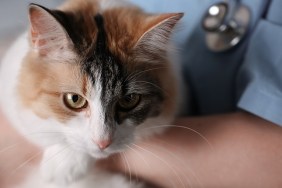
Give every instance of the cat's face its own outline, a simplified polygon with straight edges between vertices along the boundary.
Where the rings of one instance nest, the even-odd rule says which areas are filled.
[[[77,4],[73,1],[65,6],[62,11],[52,11],[36,5],[30,5],[30,18],[31,26],[30,39],[31,49],[24,60],[20,76],[19,88],[20,98],[24,107],[30,109],[44,121],[56,120],[51,126],[62,132],[63,140],[76,149],[90,154],[95,157],[105,157],[111,154],[122,150],[132,143],[136,137],[146,129],[142,127],[168,123],[174,115],[177,99],[175,78],[167,58],[166,48],[170,32],[183,14],[168,14],[156,16],[145,14],[137,8],[132,7],[103,9],[94,1]]]

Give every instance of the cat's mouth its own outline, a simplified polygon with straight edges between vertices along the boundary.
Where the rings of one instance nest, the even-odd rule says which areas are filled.
[[[113,154],[119,153],[124,151],[127,149],[124,147],[118,147],[118,148],[113,146],[111,147],[104,149],[106,150],[101,150],[97,148],[88,148],[88,149],[87,153],[92,157],[97,159],[101,159],[106,158]]]
[[[101,159],[109,157],[109,155],[110,155],[113,153],[108,150],[110,149],[102,150],[94,149],[89,151],[88,150],[89,155],[97,159]]]

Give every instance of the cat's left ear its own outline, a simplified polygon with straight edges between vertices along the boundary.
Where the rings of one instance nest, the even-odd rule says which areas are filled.
[[[29,18],[31,26],[30,30],[31,44],[34,49],[39,52],[40,55],[45,56],[51,56],[55,57],[68,50],[73,46],[72,42],[68,34],[64,28],[61,24],[52,13],[52,11],[46,8],[39,5],[34,4],[30,4],[29,9]]]
[[[176,25],[183,16],[185,14],[181,13],[172,13],[170,14],[164,14],[151,16],[147,17],[147,18],[144,23],[144,28],[142,32],[142,34],[139,38],[134,48],[140,51],[140,50],[147,54],[150,53],[156,53],[161,54],[159,53],[167,51],[167,45],[171,36],[172,32]]]

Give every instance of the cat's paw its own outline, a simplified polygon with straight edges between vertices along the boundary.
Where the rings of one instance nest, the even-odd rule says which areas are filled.
[[[88,170],[89,162],[89,158],[87,155],[79,153],[75,153],[74,151],[70,149],[65,146],[60,145],[56,145],[49,148],[45,151],[43,159],[41,163],[41,175],[43,176],[44,180],[55,184],[64,186],[68,185],[84,176]]]

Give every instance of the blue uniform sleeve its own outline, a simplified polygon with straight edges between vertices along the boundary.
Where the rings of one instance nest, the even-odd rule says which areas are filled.
[[[278,7],[282,8],[282,1],[278,0],[272,2],[268,15],[265,19],[261,19],[253,32],[243,64],[239,73],[238,80],[239,101],[237,105],[239,108],[254,114],[272,122],[282,126],[282,22],[282,13],[279,9],[275,14],[274,10]],[[280,18],[280,24],[278,21]]]

